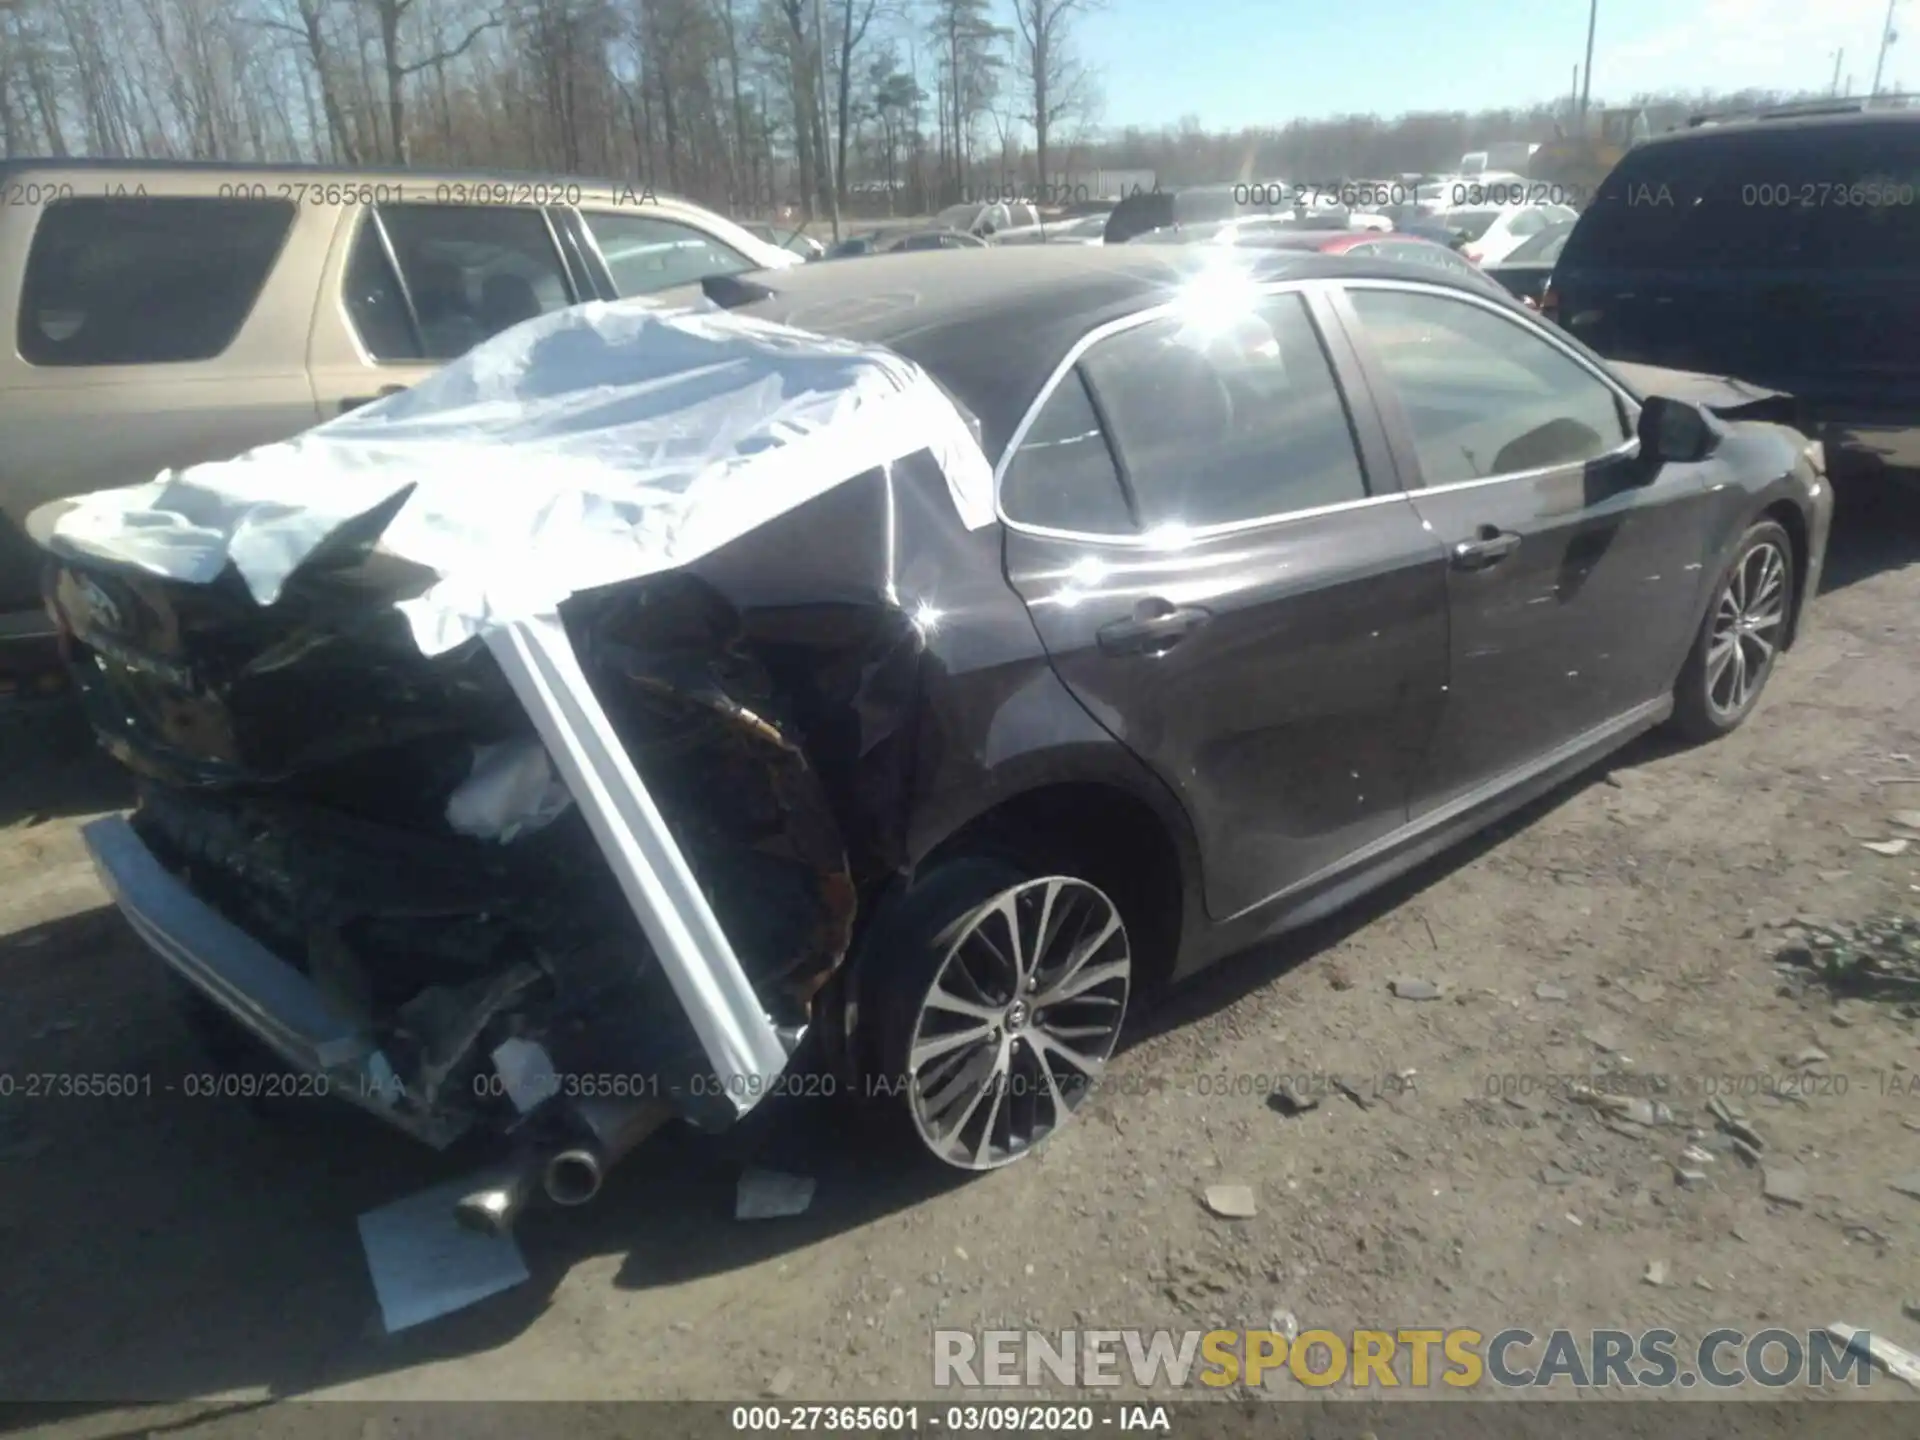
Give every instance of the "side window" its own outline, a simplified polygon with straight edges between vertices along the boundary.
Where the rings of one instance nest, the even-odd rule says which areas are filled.
[[[1038,527],[1104,535],[1126,534],[1135,532],[1118,471],[1078,368],[1064,377],[1043,406],[1007,468],[1001,486],[1001,506],[1010,520]]]
[[[1509,224],[1509,231],[1514,237],[1524,238],[1537,234],[1548,222],[1539,210],[1523,210],[1516,214]]]
[[[425,351],[407,309],[405,296],[384,250],[371,208],[362,213],[344,281],[345,301],[349,316],[365,349],[374,360],[386,362],[421,360]]]
[[[1856,141],[1853,154],[1837,145],[1831,158],[1830,189],[1811,188],[1800,199],[1810,213],[1809,262],[1821,265],[1920,271],[1920,140],[1891,136],[1869,149]]]
[[[712,276],[736,274],[755,268],[750,259],[695,228],[654,216],[600,211],[582,211],[621,296],[643,295]]]
[[[1579,363],[1522,325],[1464,300],[1400,290],[1354,288],[1348,296],[1407,416],[1426,485],[1433,486],[1592,460],[1618,447],[1628,438],[1625,416],[1614,391]]]
[[[475,345],[516,324],[574,302],[546,217],[534,208],[407,204],[379,207],[378,215],[391,241],[418,321],[418,336],[404,318],[404,307],[370,216],[362,222],[349,268],[347,303],[362,340],[377,360],[443,361],[457,358]]]
[[[36,366],[88,366],[188,362],[214,358],[231,345],[259,297],[293,223],[296,208],[288,201],[214,198],[68,198],[51,204],[40,218],[28,257],[16,333],[21,358]]]
[[[1101,413],[1106,417],[1146,529],[1169,525],[1200,527],[1276,516],[1365,497],[1367,492],[1347,411],[1302,298],[1285,294],[1260,300],[1222,326],[1171,318],[1149,322],[1091,347],[1083,364]]]

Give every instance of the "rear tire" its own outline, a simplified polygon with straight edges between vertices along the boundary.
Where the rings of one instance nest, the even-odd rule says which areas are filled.
[[[883,1097],[895,1123],[926,1154],[955,1170],[997,1169],[1031,1154],[1067,1121],[1094,1087],[1119,1037],[1133,976],[1131,943],[1119,910],[1102,890],[1069,874],[1041,874],[999,858],[967,857],[944,862],[905,893],[866,939],[861,969],[875,1073],[868,1076],[868,1092]]]
[[[1753,712],[1772,673],[1793,612],[1797,584],[1792,543],[1785,529],[1774,521],[1761,521],[1748,529],[1736,547],[1733,560],[1718,581],[1700,629],[1675,687],[1674,732],[1698,744],[1717,739],[1739,727]]]

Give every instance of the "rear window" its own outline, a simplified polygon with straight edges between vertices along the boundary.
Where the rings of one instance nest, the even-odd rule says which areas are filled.
[[[1564,250],[1563,264],[1579,267],[1761,269],[1835,264],[1920,268],[1920,125],[1832,126],[1710,134],[1630,152],[1602,185]]]
[[[37,226],[26,269],[17,330],[17,350],[26,361],[38,366],[87,366],[191,362],[213,358],[230,347],[259,296],[292,225],[296,207],[289,201],[246,198],[67,198],[48,207]]]

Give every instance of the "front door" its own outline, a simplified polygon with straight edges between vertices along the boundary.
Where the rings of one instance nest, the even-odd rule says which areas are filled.
[[[1412,806],[1415,817],[1494,782],[1671,689],[1689,640],[1707,515],[1706,485],[1699,467],[1668,466],[1653,473],[1638,457],[1631,398],[1582,358],[1506,307],[1446,290],[1349,281],[1339,302],[1374,376],[1383,412],[1399,439],[1413,506],[1448,553],[1447,589],[1451,636],[1448,692],[1430,763]]]
[[[1060,676],[1097,720],[1147,762],[1184,804],[1201,845],[1209,912],[1229,917],[1299,883],[1406,822],[1410,785],[1441,700],[1446,643],[1444,558],[1405,497],[1397,493],[1376,418],[1365,406],[1349,409],[1307,294],[1292,290],[1255,296],[1227,314],[1142,316],[1087,348],[1016,443],[1002,483],[1008,578],[1024,599]]]

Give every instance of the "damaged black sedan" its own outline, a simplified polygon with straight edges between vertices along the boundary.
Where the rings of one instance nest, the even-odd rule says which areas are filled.
[[[985,1170],[1025,1156],[1070,1117],[1111,1055],[1131,995],[1348,902],[1664,721],[1706,740],[1748,717],[1818,582],[1832,507],[1817,446],[1781,424],[1718,413],[1712,385],[1653,395],[1516,306],[1423,268],[1297,253],[1030,247],[733,277],[646,304],[580,307],[511,330],[417,387],[282,445],[39,513],[33,531],[54,557],[48,598],[102,742],[142,778],[139,808],[89,827],[96,862],[127,917],[218,1024],[436,1146],[470,1132],[497,1135],[513,1161],[468,1218],[504,1224],[533,1187],[565,1203],[590,1198],[611,1161],[667,1117],[724,1127],[774,1091],[803,1039],[943,1163]]]

